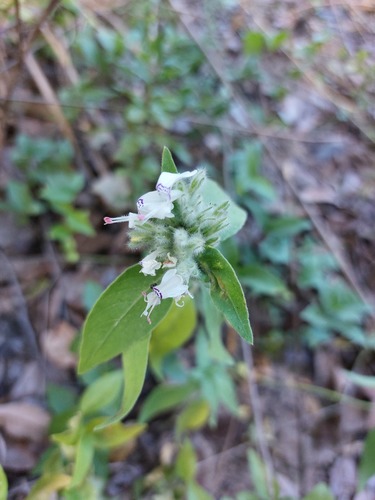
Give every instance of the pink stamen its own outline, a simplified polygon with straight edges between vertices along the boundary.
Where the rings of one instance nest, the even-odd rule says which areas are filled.
[[[113,221],[111,217],[104,217],[104,225],[111,224],[113,223]]]

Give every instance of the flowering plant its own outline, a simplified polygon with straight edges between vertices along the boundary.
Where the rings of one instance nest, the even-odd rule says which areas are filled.
[[[247,342],[252,342],[252,335],[246,303],[242,289],[233,268],[217,248],[221,241],[233,236],[242,226],[246,219],[246,213],[232,201],[214,181],[207,179],[203,169],[179,173],[168,149],[164,148],[162,159],[162,171],[156,185],[156,189],[141,196],[137,202],[137,212],[118,217],[104,217],[104,224],[127,222],[129,226],[129,247],[140,250],[146,254],[140,263],[125,270],[101,295],[88,316],[84,328],[80,354],[79,372],[83,372],[119,354],[123,355],[123,366],[126,385],[122,406],[118,414],[108,421],[106,425],[120,419],[129,412],[141,391],[147,366],[149,343],[152,331],[167,314],[173,300],[178,307],[183,307],[185,296],[193,297],[191,287],[200,282],[209,287],[211,299],[227,320]]]

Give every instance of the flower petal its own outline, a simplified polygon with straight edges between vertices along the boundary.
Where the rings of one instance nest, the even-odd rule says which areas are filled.
[[[174,184],[181,179],[190,177],[194,176],[197,172],[196,170],[190,172],[178,173],[162,172],[157,182],[156,187],[157,191],[163,193],[169,194]]]

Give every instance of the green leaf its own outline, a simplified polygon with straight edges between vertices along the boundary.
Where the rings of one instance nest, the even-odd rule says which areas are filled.
[[[59,204],[68,204],[74,201],[76,196],[82,189],[84,185],[84,178],[81,173],[66,172],[64,173],[55,173],[47,176],[45,185],[40,193],[41,198],[45,199],[53,206]]]
[[[293,236],[311,228],[311,224],[308,220],[299,217],[291,216],[281,216],[279,217],[269,218],[266,222],[264,226],[264,230],[268,235],[272,234],[272,236],[282,236],[284,237],[289,236]]]
[[[161,377],[162,360],[167,354],[183,345],[191,336],[194,332],[196,325],[196,312],[193,300],[188,297],[184,299],[185,304],[182,308],[173,303],[168,313],[160,323],[154,330],[152,334],[150,346],[150,363],[155,373]]]
[[[47,396],[48,406],[55,414],[59,414],[70,410],[74,407],[77,398],[77,394],[75,390],[71,387],[64,386],[59,384],[47,383]]]
[[[224,315],[226,319],[239,334],[243,339],[250,343],[254,342],[249,319],[249,313],[242,288],[232,267],[222,254],[215,248],[208,247],[198,258],[201,267],[203,271],[210,279],[210,291],[211,297],[215,305]]]
[[[250,264],[241,268],[239,275],[242,283],[250,288],[253,292],[272,296],[279,295],[285,298],[289,298],[290,293],[280,278],[266,267],[260,264]]]
[[[265,47],[265,40],[263,35],[261,32],[253,31],[248,31],[245,36],[244,41],[244,52],[249,55],[256,56],[260,54]]]
[[[228,225],[219,232],[221,241],[223,241],[233,236],[242,228],[246,221],[247,217],[246,211],[244,210],[235,203],[216,182],[207,178],[200,189],[200,192],[206,204],[210,204],[219,205],[225,202],[229,202],[228,213]]]
[[[250,469],[251,477],[253,483],[256,491],[260,498],[264,499],[269,498],[269,495],[267,483],[267,475],[265,466],[258,455],[254,450],[250,449],[248,452],[248,461]]]
[[[104,362],[125,351],[135,342],[149,336],[152,330],[167,313],[171,304],[171,299],[164,300],[153,311],[152,326],[141,315],[144,309],[145,304],[142,292],[149,290],[151,284],[158,280],[162,273],[157,273],[156,277],[152,276],[144,276],[140,271],[142,266],[136,265],[126,270],[102,293],[89,314],[84,325],[78,370],[80,374]]]
[[[178,385],[159,385],[152,391],[146,399],[141,410],[139,417],[139,422],[145,422],[150,420],[156,416],[179,405],[187,399],[196,389],[196,384],[192,382],[187,382],[189,383]]]
[[[203,287],[201,291],[202,295],[202,299],[203,315],[207,333],[210,341],[209,349],[211,356],[215,359],[220,361],[224,364],[232,365],[235,362],[225,347],[222,340],[222,328],[223,316],[219,310],[215,306],[210,298],[209,291]]]
[[[266,41],[267,48],[271,51],[275,51],[279,49],[283,44],[287,39],[288,41],[289,33],[286,31],[281,31],[273,35],[268,36],[265,41]]]
[[[4,471],[3,467],[0,464],[0,500],[6,500],[8,495],[8,483],[7,478]]]
[[[161,171],[164,172],[174,173],[178,173],[178,171],[170,151],[167,147],[164,147],[163,150],[162,154]]]
[[[91,309],[103,291],[103,287],[98,283],[92,280],[88,280],[84,285],[82,296],[83,305],[87,311]]]
[[[259,173],[262,160],[263,145],[258,141],[252,141],[246,145],[243,149],[237,151],[231,156],[230,161],[234,174],[236,190],[239,195],[243,195],[248,192],[256,194],[267,200],[273,200],[275,197],[275,192],[271,182]]]
[[[364,314],[368,311],[368,307],[363,302],[358,295],[351,290],[344,282],[341,280],[322,288],[320,295],[321,304],[326,313],[343,322],[360,322],[362,319]]]
[[[190,430],[194,430],[198,429],[204,425],[207,421],[210,413],[210,408],[206,400],[202,399],[191,402],[177,417],[176,426],[177,434],[180,435],[183,431]]]
[[[32,488],[28,495],[28,500],[39,500],[51,498],[51,494],[64,488],[68,486],[71,481],[71,477],[65,474],[59,473],[55,474],[46,474],[39,478]]]
[[[290,238],[281,236],[274,236],[271,234],[264,239],[260,244],[259,247],[261,254],[272,262],[278,264],[286,264],[290,261],[291,255],[291,242]]]
[[[29,187],[26,183],[11,180],[7,184],[7,190],[6,194],[7,202],[5,206],[8,205],[10,209],[19,214],[34,215],[40,214],[44,211],[44,207],[41,203],[34,199]]]
[[[146,373],[148,358],[148,354],[150,337],[150,333],[148,336],[138,339],[130,344],[124,352],[122,356],[123,362],[123,374],[125,382],[123,397],[121,407],[117,413],[117,414],[107,420],[96,428],[101,429],[105,427],[121,420],[131,411],[137,400],[142,390]]]
[[[363,452],[361,458],[359,466],[359,489],[363,489],[368,479],[375,474],[375,428],[368,433],[366,438]]]
[[[203,488],[194,480],[190,480],[187,485],[187,500],[213,500],[213,497]]]
[[[370,376],[344,370],[345,377],[351,382],[362,387],[363,387],[371,389],[375,389],[375,376]]]
[[[334,497],[330,491],[327,485],[323,483],[319,483],[314,487],[312,491],[310,491],[307,495],[303,497],[303,500],[334,500]]]
[[[238,415],[239,407],[236,390],[233,378],[225,367],[219,366],[214,371],[212,375],[213,380],[212,381],[216,389],[219,399],[234,415]]]
[[[314,287],[320,289],[324,289],[327,284],[327,274],[332,270],[337,269],[337,264],[333,256],[320,245],[317,245],[308,240],[299,249],[298,254],[298,258],[300,265],[298,280],[298,285],[305,288],[308,287]]]
[[[327,317],[325,313],[317,302],[314,301],[304,309],[301,311],[300,315],[302,319],[320,329],[324,329],[329,330],[336,325]]]
[[[337,330],[339,334],[347,339],[351,342],[363,347],[363,348],[373,350],[375,347],[375,337],[374,333],[367,333],[364,329],[359,326],[349,323],[341,322],[337,322]]]
[[[112,403],[119,395],[123,382],[123,375],[121,370],[117,370],[112,372],[104,374],[92,383],[85,391],[82,396],[80,403],[80,408],[83,414],[87,415],[90,414],[95,413]]]
[[[147,428],[146,424],[137,423],[125,425],[121,423],[115,423],[115,424],[97,431],[95,432],[94,436],[95,442],[95,446],[102,449],[109,449],[116,448],[134,439],[143,432]]]
[[[79,486],[83,482],[87,475],[91,467],[93,462],[94,452],[94,439],[92,434],[83,433],[80,438],[77,445],[76,458],[74,466],[73,476],[69,488],[73,488]]]
[[[72,206],[66,206],[61,212],[60,209],[62,207],[55,207],[55,209],[64,215],[66,225],[72,232],[76,232],[88,236],[93,236],[95,233],[90,221],[88,212],[83,210],[73,208]]]
[[[176,464],[176,474],[182,479],[186,482],[193,480],[195,475],[196,471],[197,460],[195,451],[190,440],[185,439],[179,452],[177,457]]]

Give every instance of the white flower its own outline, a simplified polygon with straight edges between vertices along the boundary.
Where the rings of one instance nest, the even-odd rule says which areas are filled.
[[[162,172],[157,181],[156,188],[158,192],[167,194],[170,198],[172,188],[175,183],[181,179],[190,177],[194,176],[197,172],[197,170],[193,170],[195,171],[180,173],[182,174],[176,173]]]
[[[177,305],[181,306],[184,304],[178,304],[179,299],[186,293],[190,295],[188,289],[188,285],[184,284],[183,278],[179,275],[177,273],[176,269],[169,269],[164,275],[159,285],[154,285],[151,287],[153,291],[147,294],[144,293],[145,300],[147,303],[146,307],[141,316],[146,316],[149,323],[151,323],[150,316],[155,306],[159,305],[162,299],[170,298],[174,298]]]
[[[109,217],[104,217],[104,223],[105,225],[110,224],[122,222],[129,222],[129,228],[134,228],[135,226],[135,222],[141,220],[139,214],[131,213],[131,212],[126,216],[121,216],[113,218]]]
[[[143,259],[140,262],[142,268],[140,272],[141,272],[145,275],[150,275],[155,276],[155,271],[159,269],[162,265],[160,261],[159,263],[156,259],[159,253],[158,251],[153,251],[155,252],[152,252]]]
[[[176,266],[177,262],[177,258],[170,255],[170,253],[167,253],[167,260],[164,261],[162,267],[165,268],[172,268]]]
[[[171,199],[164,194],[157,191],[152,191],[145,194],[140,197],[137,202],[139,217],[142,221],[146,221],[151,218],[156,218],[161,219],[174,217],[172,212],[173,208],[173,202],[182,192],[175,190],[171,192]]]
[[[132,213],[122,216],[113,218],[109,217],[104,217],[104,225],[122,222],[129,222],[129,228],[135,228],[135,222],[145,222],[151,218],[163,219],[174,217],[173,211],[173,202],[182,195],[182,191],[178,190],[172,190],[173,185],[179,180],[185,178],[190,177],[196,174],[197,170],[190,172],[186,172],[181,174],[164,172],[160,174],[156,187],[156,191],[152,191],[144,194],[137,201],[138,214]]]

